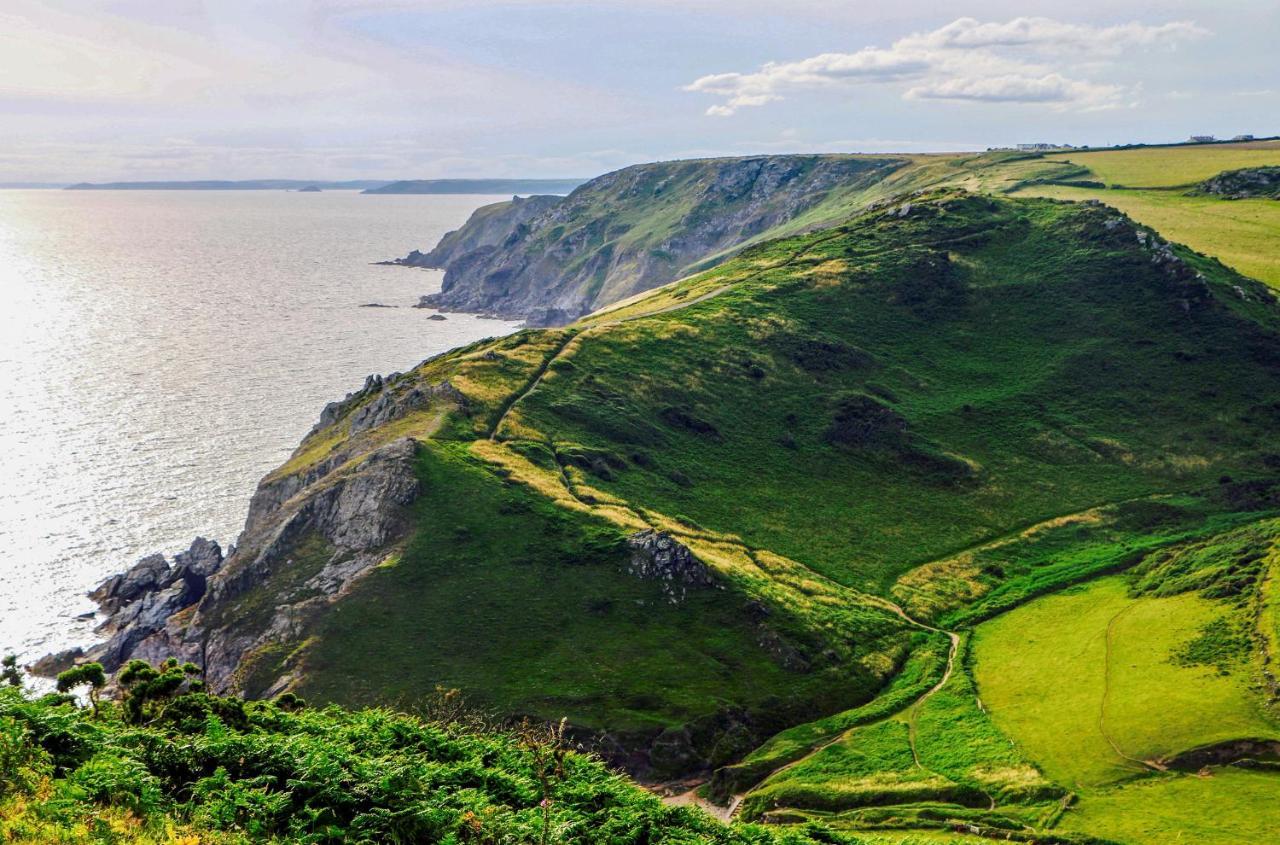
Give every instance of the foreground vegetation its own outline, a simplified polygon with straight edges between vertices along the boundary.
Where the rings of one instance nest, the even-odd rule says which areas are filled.
[[[180,688],[146,696],[146,706],[135,714],[136,688],[123,706],[107,703],[97,717],[64,695],[32,699],[15,687],[0,688],[0,841],[14,843],[116,843],[132,845],[236,845],[240,843],[558,843],[798,845],[875,843],[879,840],[838,834],[820,826],[784,830],[721,824],[696,809],[668,807],[589,757],[567,749],[555,726],[491,727],[465,711],[452,693],[437,693],[430,718],[415,718],[381,710],[310,709],[292,696],[270,703],[209,696],[187,681]]]

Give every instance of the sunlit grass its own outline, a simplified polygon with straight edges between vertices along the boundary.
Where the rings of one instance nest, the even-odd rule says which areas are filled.
[[[1046,159],[1072,162],[1088,168],[1105,183],[1133,188],[1189,185],[1209,178],[1225,170],[1280,164],[1280,140],[1238,144],[1190,145],[1131,149],[1072,152],[1048,155]]]

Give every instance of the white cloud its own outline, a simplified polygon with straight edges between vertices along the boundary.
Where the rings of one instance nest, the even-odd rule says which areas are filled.
[[[898,41],[897,45],[931,48],[1031,48],[1079,51],[1095,54],[1115,54],[1127,49],[1164,44],[1171,45],[1180,41],[1207,35],[1208,31],[1191,22],[1179,21],[1152,26],[1135,22],[1105,27],[1075,24],[1042,17],[1019,17],[1003,23],[983,23],[971,18],[961,18],[930,33],[913,35]]]
[[[1027,103],[1070,104],[1088,108],[1104,108],[1115,104],[1125,91],[1121,86],[1098,84],[1066,78],[1057,73],[1049,73],[1039,77],[1014,75],[983,77],[954,77],[911,88],[904,94],[908,99]]]
[[[1066,61],[1079,70],[1097,71],[1105,69],[1130,51],[1163,46],[1172,48],[1185,41],[1206,35],[1208,31],[1186,20],[1150,26],[1135,22],[1105,27],[1069,23],[1041,17],[1021,17],[1005,22],[983,22],[964,17],[933,31],[905,36],[886,48],[870,46],[851,53],[825,53],[798,61],[766,63],[753,73],[728,72],[704,76],[683,87],[686,91],[717,95],[724,101],[707,108],[708,115],[726,117],[743,108],[760,106],[783,99],[788,92],[861,84],[906,85],[903,95],[906,99],[1045,104],[1058,108],[1098,109],[1121,105],[1127,92],[1123,86],[1073,77],[1056,65]]]

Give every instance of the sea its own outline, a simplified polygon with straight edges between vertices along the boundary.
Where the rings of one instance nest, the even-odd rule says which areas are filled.
[[[516,324],[457,313],[432,321],[433,310],[413,308],[420,295],[440,289],[442,273],[373,263],[433,246],[444,233],[461,225],[475,208],[508,196],[363,195],[355,192],[0,190],[0,653],[16,652],[23,660],[96,640],[88,590],[146,554],[180,552],[197,536],[234,543],[258,479],[287,459],[327,403],[359,388],[368,374],[401,371],[453,347],[515,330]]]

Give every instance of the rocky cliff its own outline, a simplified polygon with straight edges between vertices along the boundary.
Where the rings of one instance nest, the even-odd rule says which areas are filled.
[[[792,155],[667,162],[634,166],[593,179],[566,197],[535,197],[481,208],[461,230],[448,234],[431,253],[412,253],[398,263],[446,269],[442,292],[423,297],[422,305],[444,309],[491,313],[541,326],[564,324],[594,310],[715,263],[748,243],[813,228],[847,216],[858,204],[858,194],[904,164],[904,160],[879,157]]]

